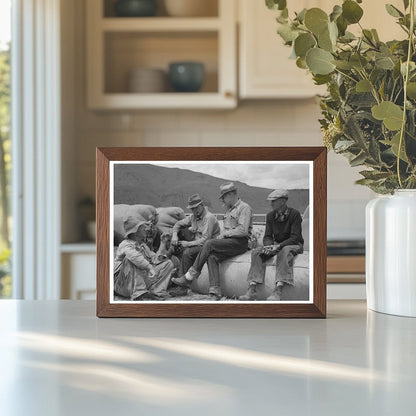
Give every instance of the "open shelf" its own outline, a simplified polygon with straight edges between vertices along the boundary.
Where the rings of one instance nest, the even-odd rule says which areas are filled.
[[[193,19],[196,17],[219,17],[219,0],[204,0],[204,6],[203,4],[204,11],[197,16],[193,17],[186,17],[186,19]],[[160,17],[175,18],[175,17],[169,15],[169,10],[166,4],[166,1],[173,1],[171,0],[157,0],[157,11],[156,16],[152,17],[140,17],[140,19],[152,19]],[[115,5],[117,0],[99,0],[102,1],[103,9],[102,16],[106,19],[117,17],[115,11]],[[133,17],[120,17],[120,19],[127,20],[134,19]]]
[[[113,18],[103,19],[101,26],[102,30],[107,32],[116,31],[133,31],[142,32],[155,31],[162,32],[179,30],[177,31],[192,31],[196,32],[201,31],[209,31],[218,30],[220,26],[220,20],[217,18],[178,18],[162,17],[160,18],[132,18],[128,19],[122,18]]]
[[[235,108],[237,104],[235,3],[228,0],[212,0],[216,6],[217,11],[215,16],[191,17],[169,17],[161,7],[156,17],[114,17],[113,0],[90,0],[86,3],[87,13],[87,99],[89,108],[99,110],[110,109],[166,109],[170,108],[197,109],[222,109]],[[169,63],[184,61],[200,62],[204,65],[205,73],[204,83],[198,92],[175,92],[168,80]],[[148,82],[149,77],[158,77],[154,73],[147,76],[147,82],[137,72],[142,69],[155,69],[159,71],[159,76],[153,85],[158,84],[157,88],[151,88]],[[129,87],[129,76],[134,69],[141,85],[140,89]],[[165,81],[160,71],[165,72]]]
[[[182,93],[175,98],[185,98],[188,94],[218,93],[218,41],[216,32],[193,33],[183,32],[144,33],[128,32],[105,33],[104,45],[105,63],[105,83],[104,90],[105,94],[129,94],[128,81],[130,71],[139,68],[148,68],[164,70],[167,80],[169,64],[178,61],[197,61],[203,63],[205,68],[205,80],[200,92],[192,93]],[[167,81],[165,91],[156,93],[156,94],[176,93]]]

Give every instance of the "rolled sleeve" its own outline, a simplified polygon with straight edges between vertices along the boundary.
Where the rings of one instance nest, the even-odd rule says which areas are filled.
[[[183,219],[178,221],[177,221],[173,227],[172,234],[173,232],[173,236],[177,237],[178,233],[179,232],[181,228],[187,228],[191,226],[191,218],[192,217],[188,216]]]

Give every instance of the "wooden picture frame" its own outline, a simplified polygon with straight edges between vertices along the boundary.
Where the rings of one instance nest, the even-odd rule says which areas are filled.
[[[97,251],[97,317],[148,317],[273,318],[326,318],[326,280],[327,170],[327,150],[323,147],[249,147],[229,148],[223,147],[185,148],[137,147],[133,148],[97,148],[96,153]],[[235,170],[242,166],[261,165],[268,169],[278,166],[291,166],[294,170],[296,164],[309,166],[309,203],[312,214],[309,222],[310,240],[309,252],[303,253],[309,255],[309,297],[302,301],[292,300],[277,302],[255,301],[244,302],[236,300],[211,302],[165,301],[119,302],[115,300],[112,290],[114,277],[113,266],[114,247],[112,242],[114,235],[113,225],[114,189],[114,168],[128,163],[139,166],[191,164],[203,167],[211,163],[220,167],[235,164]],[[146,204],[146,201],[139,200],[134,203]],[[247,279],[242,276],[237,279]]]

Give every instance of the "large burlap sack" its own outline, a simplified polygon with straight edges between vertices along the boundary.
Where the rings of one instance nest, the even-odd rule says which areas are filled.
[[[160,207],[156,209],[159,216],[158,218],[157,227],[163,232],[170,232],[177,221],[181,220],[181,219],[185,218],[185,213],[183,209],[179,207]]]
[[[114,207],[114,245],[117,247],[124,238],[124,222],[127,217],[131,215],[136,216],[140,219],[147,221],[152,217],[156,215],[156,208],[150,205],[143,205],[139,204],[135,205],[120,204],[116,204]]]

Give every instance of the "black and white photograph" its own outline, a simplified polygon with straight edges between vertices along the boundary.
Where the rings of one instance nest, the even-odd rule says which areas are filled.
[[[110,166],[110,283],[110,303],[136,303],[140,302],[189,303],[224,302],[247,303],[313,303],[313,231],[312,227],[313,163],[308,161],[233,161],[111,161]]]

